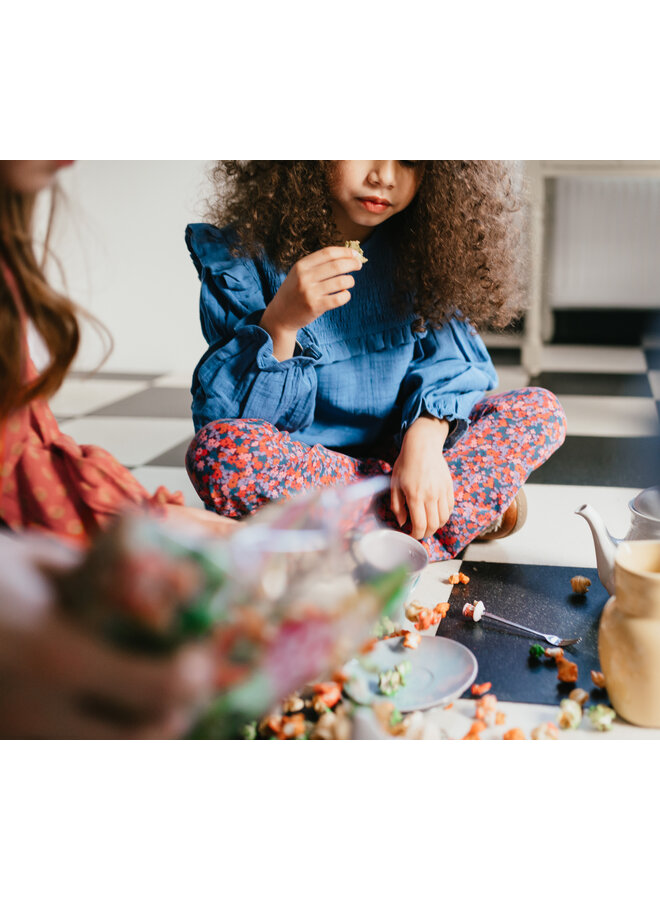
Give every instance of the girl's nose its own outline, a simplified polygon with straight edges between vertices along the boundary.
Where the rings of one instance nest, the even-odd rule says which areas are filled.
[[[395,161],[391,160],[374,161],[369,177],[372,182],[387,188],[393,188],[395,181]]]

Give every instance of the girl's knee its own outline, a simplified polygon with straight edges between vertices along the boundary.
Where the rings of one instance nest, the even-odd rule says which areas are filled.
[[[562,444],[566,436],[567,423],[565,413],[557,397],[550,391],[541,387],[528,387],[523,390],[525,401],[529,411],[529,415],[557,446]]]

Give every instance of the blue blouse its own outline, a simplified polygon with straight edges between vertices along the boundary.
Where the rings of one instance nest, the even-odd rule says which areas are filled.
[[[256,418],[265,420],[306,444],[350,451],[356,455],[386,438],[399,439],[423,411],[451,422],[447,447],[465,430],[472,408],[498,380],[483,340],[466,323],[455,318],[440,328],[417,332],[412,327],[416,317],[410,300],[397,305],[393,296],[392,250],[386,226],[379,226],[362,245],[368,260],[360,271],[352,273],[355,281],[348,304],[328,311],[298,332],[299,346],[294,357],[280,362],[274,357],[271,337],[257,323],[286,276],[266,258],[236,258],[230,254],[230,230],[194,223],[186,229],[186,242],[201,280],[200,312],[202,329],[209,346],[192,376],[193,416],[196,431],[211,421],[226,418]]]

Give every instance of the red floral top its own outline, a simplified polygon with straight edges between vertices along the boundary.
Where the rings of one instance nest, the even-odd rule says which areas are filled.
[[[45,399],[37,399],[11,413],[0,425],[0,518],[13,530],[42,530],[83,546],[120,511],[132,507],[158,509],[166,504],[183,505],[183,497],[180,491],[172,493],[161,485],[152,497],[136,478],[108,452],[93,445],[79,445],[70,437],[61,432]],[[10,271],[0,262],[3,276],[18,304],[22,308],[17,286]],[[25,336],[25,380],[30,381],[39,375],[30,357]]]

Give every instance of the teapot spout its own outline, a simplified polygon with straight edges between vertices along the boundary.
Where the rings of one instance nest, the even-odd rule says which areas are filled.
[[[600,515],[588,504],[583,504],[575,510],[575,513],[586,520],[590,528],[594,540],[598,573],[600,581],[610,594],[614,594],[614,564],[615,552],[620,542],[610,534],[604,524]]]

